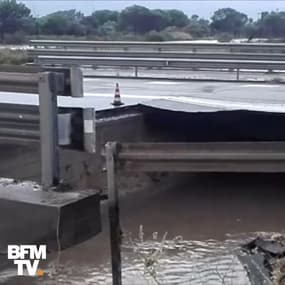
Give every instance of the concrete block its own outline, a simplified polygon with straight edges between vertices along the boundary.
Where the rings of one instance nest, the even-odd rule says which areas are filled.
[[[15,183],[6,185],[0,183],[0,252],[7,252],[7,245],[12,244],[46,244],[48,251],[61,250],[82,242],[100,233],[101,229],[100,202],[100,197],[98,193],[94,191],[68,192],[63,193],[51,192],[45,192],[35,187],[33,183],[24,185]]]

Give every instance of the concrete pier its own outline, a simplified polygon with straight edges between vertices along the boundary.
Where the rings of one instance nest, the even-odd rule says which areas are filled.
[[[62,193],[42,191],[39,186],[33,183],[7,183],[5,182],[0,184],[0,246],[1,252],[6,252],[8,245],[37,244],[42,244],[47,245],[48,251],[61,250],[86,240],[97,234],[101,231],[100,200],[99,194],[93,190],[77,192],[68,192]]]

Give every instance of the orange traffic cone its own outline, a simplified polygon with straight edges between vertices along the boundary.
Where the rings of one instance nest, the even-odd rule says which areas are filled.
[[[114,97],[114,101],[113,101],[112,105],[116,106],[120,106],[124,104],[121,100],[119,85],[120,84],[116,83],[115,93]]]

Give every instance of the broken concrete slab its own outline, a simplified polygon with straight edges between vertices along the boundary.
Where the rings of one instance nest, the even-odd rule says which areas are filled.
[[[258,284],[267,285],[272,285],[272,282],[271,277],[268,270],[266,270],[264,266],[265,258],[263,254],[255,254],[253,255],[239,255],[238,257],[240,261],[244,266],[248,274],[249,279],[252,285],[260,285]]]
[[[284,259],[285,255],[284,238],[271,236],[271,238],[267,238],[259,237],[242,246],[241,253],[237,255],[241,263],[242,263],[248,274],[249,279],[253,285],[266,284],[264,285],[280,284],[284,284],[280,280],[284,278],[284,272],[279,268],[283,266],[280,262]],[[276,272],[280,272],[277,275]]]
[[[285,252],[285,248],[279,243],[273,240],[268,240],[260,238],[257,238],[255,241],[255,246],[266,253],[269,253],[274,256],[279,257],[280,257],[284,256]]]

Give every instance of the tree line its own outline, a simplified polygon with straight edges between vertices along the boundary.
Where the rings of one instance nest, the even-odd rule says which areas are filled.
[[[19,3],[15,0],[0,0],[0,41],[5,42],[22,41],[27,35],[34,36],[44,35],[57,36],[63,36],[67,35],[81,37],[89,37],[93,36],[102,39],[117,39],[116,36],[120,39],[124,39],[131,36],[137,38],[143,37],[147,40],[166,40],[175,39],[175,34],[178,39],[220,37],[225,39],[233,37],[246,37],[250,40],[256,37],[275,38],[285,38],[285,12],[279,11],[265,12],[261,13],[259,18],[254,20],[243,13],[230,8],[222,8],[214,12],[210,20],[201,18],[197,15],[188,16],[182,11],[175,9],[166,10],[160,9],[149,9],[145,7],[136,5],[128,7],[119,12],[110,10],[99,10],[94,12],[90,15],[85,15],[81,12],[73,9],[69,10],[55,12],[45,16],[39,17],[35,17],[31,14],[31,10],[23,3]]]

